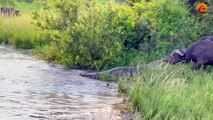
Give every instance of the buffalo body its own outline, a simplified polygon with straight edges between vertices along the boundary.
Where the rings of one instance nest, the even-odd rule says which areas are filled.
[[[200,69],[203,65],[205,69],[207,67],[205,66],[211,65],[212,67],[213,63],[213,36],[207,36],[200,39],[200,40],[191,45],[186,49],[177,49],[173,51],[171,55],[166,61],[167,62],[171,64],[175,64],[182,61],[183,62],[184,60],[184,63],[190,63],[188,62],[193,61],[195,63],[193,67],[194,70],[196,70]]]

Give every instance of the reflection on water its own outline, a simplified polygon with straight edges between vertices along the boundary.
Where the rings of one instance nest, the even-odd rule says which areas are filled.
[[[101,81],[93,80],[79,76],[78,74],[84,71],[76,70],[67,70],[60,66],[56,66],[48,64],[43,61],[37,60],[27,55],[20,52],[15,51],[14,49],[3,46],[0,46],[0,120],[27,120],[32,119],[41,120],[45,119],[49,120],[74,119],[98,119],[102,120],[107,119],[117,120],[119,117],[116,118],[117,111],[113,111],[111,108],[111,105],[119,101],[117,90],[117,86],[113,83],[110,87],[106,87],[106,83]]]

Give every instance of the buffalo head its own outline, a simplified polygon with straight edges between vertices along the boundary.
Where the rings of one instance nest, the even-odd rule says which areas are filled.
[[[175,64],[179,62],[185,62],[186,61],[185,52],[186,54],[186,49],[176,49],[174,50],[173,50],[170,56],[168,56],[165,60],[164,58],[164,62],[171,64]]]

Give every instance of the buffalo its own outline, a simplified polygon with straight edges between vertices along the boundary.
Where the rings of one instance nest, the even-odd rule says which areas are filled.
[[[189,48],[183,49],[177,49],[173,50],[170,56],[166,59],[164,61],[170,64],[175,64],[179,62],[188,63],[192,61],[194,62],[193,68],[191,69],[195,70],[199,70],[203,65],[204,70],[208,65],[213,65],[213,36],[208,36],[201,38],[201,39],[188,47]]]
[[[20,10],[15,10],[14,8],[10,7],[2,7],[1,9],[0,7],[0,12],[2,15],[9,16],[19,16],[20,14]]]

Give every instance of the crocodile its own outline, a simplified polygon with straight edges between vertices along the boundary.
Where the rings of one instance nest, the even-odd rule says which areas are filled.
[[[167,63],[163,61],[168,58],[163,58],[165,59],[162,59],[152,62],[148,64],[141,65],[137,67],[119,67],[113,68],[109,70],[100,72],[86,73],[80,74],[81,76],[86,77],[93,79],[98,79],[98,81],[101,77],[101,75],[106,74],[114,76],[125,76],[123,75],[133,76],[135,75],[144,69],[149,68],[158,68],[166,65]]]
[[[100,72],[89,73],[79,74],[84,77],[88,77],[94,79],[100,79],[101,75],[106,74],[114,76],[129,75],[131,76],[137,73],[138,71],[139,70],[135,67],[115,67],[117,68],[113,68],[109,70]]]

